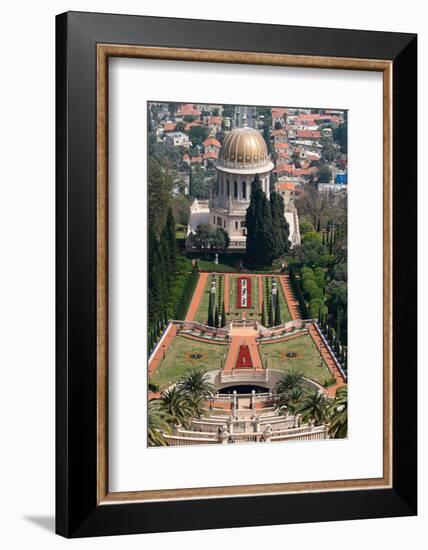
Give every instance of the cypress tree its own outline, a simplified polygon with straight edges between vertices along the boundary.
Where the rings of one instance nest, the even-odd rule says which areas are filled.
[[[175,222],[172,210],[170,207],[168,211],[164,228],[161,237],[165,244],[165,248],[167,252],[166,259],[166,266],[168,270],[168,275],[171,280],[173,278],[176,271],[177,259],[177,245],[175,231]]]
[[[224,301],[222,303],[221,318],[220,322],[220,326],[223,327],[226,325],[226,315]]]
[[[271,209],[269,201],[261,187],[259,176],[257,173],[251,189],[250,204],[246,213],[246,226],[247,230],[246,249],[247,256],[250,261],[257,264],[270,265],[274,257],[275,242],[273,229]]]
[[[213,306],[213,297],[212,299],[213,294],[210,289],[209,296],[209,302],[208,307],[207,322],[208,326],[214,326]]]
[[[321,229],[320,219],[318,219],[317,228],[317,232],[320,233]]]
[[[214,311],[214,326],[217,328],[219,328],[220,324],[220,322],[218,310],[217,306],[215,306]]]
[[[269,313],[269,325],[270,327],[274,326],[274,310],[272,298],[270,302]]]
[[[278,297],[278,295],[276,299],[275,312],[275,326],[278,326],[282,324],[281,314],[280,307],[280,302]]]
[[[261,323],[264,327],[268,326],[266,324],[266,312],[265,303],[263,299],[262,306],[262,312],[261,319]]]
[[[272,226],[274,241],[274,248],[273,250],[274,258],[277,258],[288,251],[289,247],[289,225],[284,215],[285,209],[283,199],[280,194],[274,191],[270,195],[270,202],[272,222]]]

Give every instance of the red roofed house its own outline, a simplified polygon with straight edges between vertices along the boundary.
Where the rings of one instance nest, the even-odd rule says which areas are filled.
[[[212,165],[213,165],[214,161],[218,159],[219,151],[208,151],[210,152],[205,152],[203,156],[203,162],[205,167]]]
[[[187,153],[185,153],[182,158],[183,165],[184,164],[185,164],[189,166],[190,164],[190,155]]]
[[[213,137],[208,137],[203,143],[205,153],[214,152],[219,153],[221,145],[220,141],[219,141]]]
[[[164,126],[163,127],[164,132],[171,132],[175,131],[176,127],[176,123],[172,122],[165,122]]]
[[[281,129],[280,130],[276,130],[272,131],[271,135],[273,136],[274,140],[274,145],[287,143],[287,134],[285,130]]]
[[[292,175],[294,168],[295,170],[294,165],[287,163],[278,163],[275,170],[278,176],[283,175]]]
[[[191,164],[202,164],[203,160],[201,156],[199,155],[195,156],[192,156],[191,159]]]
[[[191,122],[190,122],[186,124],[185,129],[186,132],[188,132],[192,127],[199,126],[203,123],[202,122],[198,120],[196,120]]]
[[[280,150],[277,154],[277,159],[279,164],[282,163],[286,162],[292,159],[290,155],[289,152],[288,152],[284,150]]]
[[[288,181],[280,181],[276,183],[277,187],[277,192],[284,198],[284,202],[287,203],[292,199],[294,200],[298,198],[302,193],[302,188],[298,182]]]
[[[221,131],[221,117],[219,116],[209,116],[207,122],[210,132],[211,135],[215,136],[217,132]]]
[[[297,139],[317,140],[321,138],[321,134],[319,130],[297,130],[296,135]]]
[[[275,123],[278,122],[283,126],[285,122],[284,115],[288,114],[287,113],[287,109],[283,108],[272,108],[272,128],[275,129]]]
[[[176,114],[176,120],[182,120],[184,116],[193,116],[197,118],[199,118],[201,114],[201,112],[195,108],[193,104],[183,104],[180,108]]]
[[[275,142],[274,147],[275,152],[283,151],[290,148],[290,144],[288,143],[276,143]]]

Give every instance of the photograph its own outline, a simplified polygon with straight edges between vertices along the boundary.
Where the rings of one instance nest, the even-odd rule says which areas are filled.
[[[321,107],[212,104],[147,101],[147,230],[148,234],[147,389],[147,447],[306,441],[348,438],[347,198],[349,181],[348,166],[348,110],[327,106]]]

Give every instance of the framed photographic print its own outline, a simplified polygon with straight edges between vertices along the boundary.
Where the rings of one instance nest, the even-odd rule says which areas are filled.
[[[72,537],[414,515],[417,509],[416,472],[416,35],[406,34],[69,12],[57,18],[57,533]]]

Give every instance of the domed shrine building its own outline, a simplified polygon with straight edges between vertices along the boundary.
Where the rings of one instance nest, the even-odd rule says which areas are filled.
[[[217,182],[216,191],[211,189],[209,201],[195,199],[191,207],[188,228],[188,237],[195,232],[199,224],[209,224],[214,228],[220,227],[228,232],[230,239],[229,252],[245,252],[246,246],[246,232],[245,221],[246,211],[250,203],[251,185],[258,173],[262,188],[268,198],[270,194],[270,183],[271,175],[274,165],[268,151],[267,145],[262,135],[256,130],[247,126],[245,116],[243,126],[234,129],[225,137],[220,152],[218,160],[215,165],[217,173]],[[295,246],[300,243],[298,214],[292,198],[285,201],[285,216],[289,225],[291,246]],[[189,237],[187,243],[188,248],[193,248]]]

